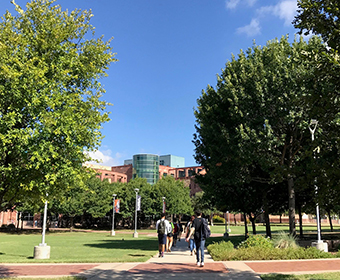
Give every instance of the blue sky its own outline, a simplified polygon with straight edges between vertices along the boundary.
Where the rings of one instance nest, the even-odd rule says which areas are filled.
[[[103,165],[120,165],[135,154],[148,153],[163,155],[170,154],[185,157],[186,166],[195,166],[193,137],[195,121],[194,112],[196,101],[208,84],[214,87],[216,83],[216,75],[220,73],[231,56],[252,46],[254,39],[257,45],[263,45],[268,41],[288,34],[292,41],[296,32],[291,23],[297,10],[297,0],[58,0],[54,3],[70,11],[76,8],[91,9],[94,15],[91,22],[96,29],[96,37],[103,35],[105,39],[114,38],[111,45],[119,61],[111,64],[107,78],[101,80],[107,92],[103,98],[114,105],[109,107],[111,121],[103,125],[102,133],[105,137],[100,148],[93,156],[102,160]],[[13,6],[9,0],[1,0],[0,13],[4,14],[7,9],[13,13]],[[27,0],[16,0],[16,3],[24,8]]]

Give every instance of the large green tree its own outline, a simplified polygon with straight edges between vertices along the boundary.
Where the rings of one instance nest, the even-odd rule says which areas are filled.
[[[335,50],[339,50],[340,46],[340,2],[336,0],[298,0],[298,13],[293,22],[296,28],[300,29],[300,33],[307,35],[311,33],[316,35],[320,35],[328,46]]]
[[[301,157],[306,150],[310,148],[310,135],[308,129],[310,119],[316,117],[311,114],[316,112],[310,102],[311,98],[317,94],[323,83],[316,83],[313,75],[316,65],[306,58],[306,54],[323,51],[327,48],[315,36],[307,43],[301,39],[290,44],[286,36],[279,40],[272,40],[262,47],[255,45],[231,60],[218,78],[216,89],[209,85],[198,100],[198,106],[195,112],[197,125],[194,139],[197,162],[207,168],[207,174],[211,173],[219,178],[216,187],[221,188],[242,188],[246,191],[245,187],[253,182],[281,186],[280,182],[286,182],[288,192],[290,227],[290,233],[295,235],[295,190],[294,181],[296,168]],[[223,195],[223,191],[218,191],[219,195]]]
[[[91,11],[75,10],[71,12],[63,11],[59,5],[53,5],[53,0],[33,0],[27,3],[25,11],[15,3],[16,16],[7,11],[1,19],[0,26],[0,208],[4,209],[26,196],[30,196],[39,199],[48,193],[50,197],[61,195],[65,189],[75,181],[81,179],[82,165],[89,158],[85,152],[96,149],[100,143],[102,136],[100,132],[101,124],[109,120],[105,110],[108,103],[102,100],[101,96],[105,91],[98,79],[104,77],[109,64],[115,60],[109,41],[94,37],[94,28],[90,23]]]

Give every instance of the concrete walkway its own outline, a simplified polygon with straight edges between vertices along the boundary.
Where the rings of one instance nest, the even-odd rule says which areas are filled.
[[[277,261],[239,261],[215,262],[205,251],[205,266],[202,268],[196,266],[196,261],[195,256],[190,256],[190,252],[188,248],[188,244],[183,238],[173,249],[171,253],[166,253],[164,258],[158,258],[158,254],[144,263],[124,263],[78,264],[74,263],[70,264],[64,264],[60,263],[56,264],[51,263],[39,264],[0,264],[0,278],[5,277],[57,277],[75,275],[85,277],[90,280],[131,279],[171,279],[180,277],[187,280],[196,279],[210,279],[257,280],[261,279],[259,275],[266,273],[301,274],[310,274],[314,273],[340,271],[340,259],[299,260]]]

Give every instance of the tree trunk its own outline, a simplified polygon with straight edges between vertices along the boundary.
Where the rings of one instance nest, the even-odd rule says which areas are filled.
[[[252,227],[253,235],[256,235],[256,226],[255,222],[256,216],[253,217],[250,213],[249,216],[249,218],[252,224]]]
[[[245,232],[245,238],[246,240],[249,236],[247,225],[247,220],[246,213],[243,213],[244,217]]]
[[[74,217],[72,215],[70,218],[70,232],[74,231],[73,230],[73,221]]]
[[[280,224],[282,224],[282,212],[280,215]]]
[[[299,228],[300,228],[299,230],[300,234],[300,238],[304,237],[303,236],[303,229],[302,216],[302,212],[301,205],[298,206],[299,218]]]
[[[288,186],[289,204],[289,229],[290,235],[295,237],[296,235],[295,213],[295,194],[293,177],[289,174],[288,175]]]
[[[331,231],[332,232],[333,232],[333,228],[331,215],[331,211],[329,210],[327,210],[327,215],[328,213],[329,220]]]
[[[214,226],[213,221],[213,215],[215,214],[211,213],[210,218],[211,226]]]
[[[264,214],[263,212],[266,228],[266,237],[272,238],[271,237],[271,229],[270,225],[269,210],[267,198],[265,195],[264,200]]]

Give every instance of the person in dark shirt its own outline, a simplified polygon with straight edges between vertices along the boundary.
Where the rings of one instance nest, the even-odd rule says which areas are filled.
[[[196,217],[193,222],[192,227],[186,240],[188,242],[192,234],[193,236],[194,234],[194,238],[196,246],[196,256],[197,266],[203,267],[204,265],[204,254],[205,240],[202,235],[202,228],[203,220],[201,211],[196,211]]]

